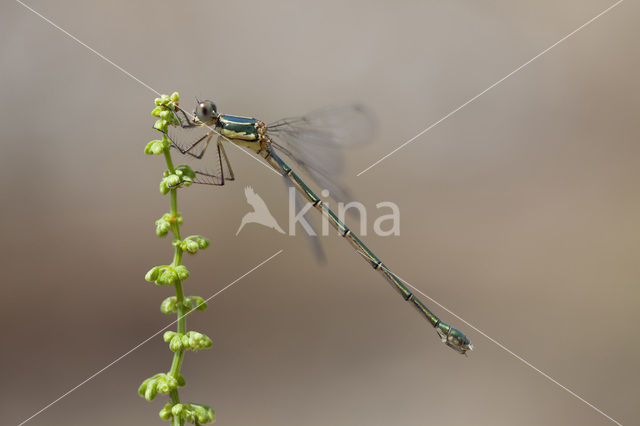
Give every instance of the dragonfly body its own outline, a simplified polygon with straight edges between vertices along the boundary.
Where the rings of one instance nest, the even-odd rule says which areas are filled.
[[[247,147],[265,159],[269,165],[289,180],[291,185],[316,209],[328,218],[329,222],[342,238],[346,239],[361,257],[375,270],[379,271],[397,292],[416,309],[434,327],[444,343],[463,355],[472,348],[469,340],[462,332],[443,322],[414,295],[407,287],[345,224],[314,192],[293,170],[280,156],[277,151],[281,151],[292,158],[310,173],[322,177],[313,161],[313,157],[304,158],[300,155],[296,156],[294,152],[296,148],[294,144],[284,147],[275,139],[289,135],[305,138],[305,132],[309,134],[315,132],[316,138],[310,138],[312,143],[331,142],[331,133],[322,133],[322,126],[332,121],[330,116],[313,117],[309,118],[305,117],[285,120],[268,125],[256,119],[230,115],[218,114],[215,105],[210,101],[199,102],[194,112],[195,118],[192,122],[183,110],[176,109],[182,113],[187,123],[182,128],[207,128],[211,130],[186,148],[172,140],[174,146],[182,152],[200,158],[205,151],[198,155],[189,152],[198,144],[204,142],[205,149],[214,132],[238,145]],[[219,185],[224,184],[222,164],[222,155],[229,166],[219,137],[218,146],[220,170],[222,177],[218,183],[210,182],[195,182]],[[335,121],[344,122],[343,117],[338,116]]]

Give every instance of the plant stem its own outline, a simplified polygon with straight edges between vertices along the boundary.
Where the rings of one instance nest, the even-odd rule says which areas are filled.
[[[177,308],[177,333],[186,333],[186,310],[184,304],[184,295],[181,281],[177,281],[175,285]],[[175,243],[180,242],[181,238],[178,220],[177,195],[177,188],[170,189],[170,205],[171,227]],[[177,379],[179,375],[184,354],[184,350],[175,351],[169,375]],[[173,267],[181,265],[183,251],[179,245],[175,244],[174,258],[172,263]],[[164,154],[168,170],[172,174],[176,173],[173,163],[169,150],[165,150]],[[177,389],[170,392],[171,401],[174,404],[180,403],[179,393]],[[179,416],[173,416],[173,422],[175,426],[181,426],[184,424]]]

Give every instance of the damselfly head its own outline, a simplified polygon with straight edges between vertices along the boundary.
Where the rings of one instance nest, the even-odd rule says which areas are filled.
[[[217,109],[215,103],[209,100],[205,100],[203,101],[198,101],[194,114],[200,122],[205,123],[211,123],[216,121],[218,117]]]

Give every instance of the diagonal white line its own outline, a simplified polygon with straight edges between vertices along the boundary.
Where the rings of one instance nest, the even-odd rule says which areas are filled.
[[[435,127],[489,91],[551,50],[611,10],[623,2],[625,0],[618,0],[618,1],[588,21],[545,49],[529,60],[521,65],[511,72],[491,85],[487,88],[427,127],[416,135],[358,173],[358,177],[380,163]]]
[[[404,279],[398,276],[399,279],[426,298],[468,326],[511,355],[515,358],[567,392],[571,395],[587,405],[617,425],[622,426],[622,424],[607,414],[585,399],[567,387],[562,384],[552,377],[535,366],[525,359],[508,348],[498,341],[476,327],[420,290]]]
[[[20,4],[63,33],[102,59],[107,62],[126,75],[159,96],[160,96],[160,92],[155,89],[141,80],[125,69],[114,62],[113,61],[79,39],[31,7],[20,0],[15,0]],[[226,137],[210,126],[205,126],[207,127],[227,141],[233,146],[259,163],[271,171],[280,176],[280,173],[251,154],[235,144]],[[189,114],[193,120],[193,115],[185,111],[186,114]]]
[[[104,367],[97,371],[80,383],[72,388],[50,403],[39,410],[28,418],[21,422],[18,426],[22,426],[79,388],[133,352],[148,342],[162,332],[174,324],[180,319],[185,317],[190,314],[188,313],[168,324],[129,350]],[[204,304],[214,298],[265,264],[284,251],[281,249],[242,275],[208,298],[204,300]]]

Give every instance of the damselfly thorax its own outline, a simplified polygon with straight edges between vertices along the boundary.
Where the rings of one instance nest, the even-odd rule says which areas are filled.
[[[268,143],[268,139],[266,135],[266,124],[254,118],[231,115],[220,114],[216,123],[216,128],[221,136],[225,137],[237,145],[248,148],[257,153],[267,148]]]

